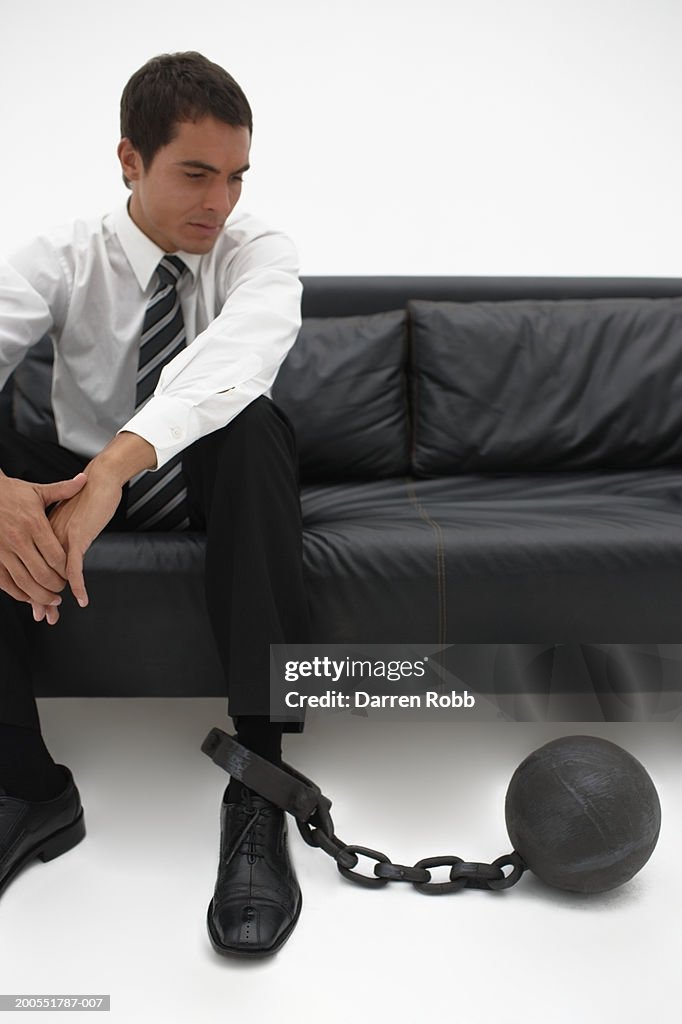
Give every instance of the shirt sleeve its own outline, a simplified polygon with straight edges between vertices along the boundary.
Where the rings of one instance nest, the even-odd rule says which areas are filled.
[[[252,401],[268,391],[301,326],[301,303],[302,287],[298,275],[298,256],[293,242],[283,233],[271,232],[249,240],[236,251],[227,268],[227,294],[220,312],[204,331],[163,368],[154,395],[121,429],[135,433],[147,440],[157,451],[157,470],[179,452],[201,437],[228,424]]]
[[[0,388],[2,388],[12,373],[21,362],[29,348],[36,343],[62,319],[67,289],[64,269],[55,250],[46,239],[37,239],[0,261]]]

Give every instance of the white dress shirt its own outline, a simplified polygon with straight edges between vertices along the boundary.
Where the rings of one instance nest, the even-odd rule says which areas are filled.
[[[200,255],[176,252],[189,269],[178,286],[188,346],[163,368],[157,388],[145,406],[134,414],[139,345],[146,307],[158,284],[156,267],[165,253],[134,224],[125,205],[96,221],[79,220],[66,227],[48,231],[0,262],[0,389],[30,347],[48,334],[54,349],[52,404],[59,444],[75,452],[92,458],[121,430],[133,431],[155,446],[158,467],[199,438],[229,423],[254,399],[267,393],[301,325],[301,292],[296,249],[287,234],[269,228],[248,212],[233,211],[209,254]]]

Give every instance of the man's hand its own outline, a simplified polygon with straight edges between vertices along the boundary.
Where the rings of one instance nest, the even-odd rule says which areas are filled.
[[[121,499],[123,485],[142,470],[156,468],[156,452],[153,446],[141,437],[130,432],[121,432],[85,467],[86,483],[82,490],[62,501],[49,513],[50,525],[65,554],[64,576],[80,606],[85,608],[89,601],[83,574],[83,558],[90,545],[111,519]],[[39,622],[46,618],[52,626],[58,621],[59,613],[55,606],[49,607],[38,602],[32,602],[34,619]]]
[[[98,469],[93,462],[86,469],[87,483],[78,494],[60,503],[49,513],[49,519],[53,532],[66,554],[65,576],[80,607],[86,607],[89,601],[83,574],[83,557],[93,541],[110,521],[121,499],[123,486],[111,475]],[[37,610],[34,605],[34,619]]]
[[[16,600],[34,605],[34,617],[36,602],[44,608],[49,620],[54,618],[67,577],[67,557],[45,514],[45,508],[58,501],[70,499],[82,489],[86,481],[86,475],[80,472],[74,479],[50,484],[38,484],[8,477],[0,472],[0,589]]]

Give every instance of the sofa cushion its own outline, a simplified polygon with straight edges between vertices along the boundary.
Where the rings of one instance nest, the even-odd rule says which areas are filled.
[[[304,319],[299,335],[281,368],[272,390],[272,398],[290,418],[296,431],[302,480],[383,478],[407,472],[409,461],[409,442],[405,374],[407,344],[405,311],[392,311],[369,315]]]
[[[420,477],[463,472],[585,468],[632,468],[673,463],[682,460],[682,299],[593,299],[458,303],[414,300],[408,303],[412,336],[414,428],[412,469]]]
[[[317,485],[303,488],[304,563],[313,634],[317,643],[442,643],[632,642],[678,643],[681,639],[679,583],[682,566],[682,475],[676,467],[623,471],[508,474],[465,474],[426,480],[396,479],[350,484]]]

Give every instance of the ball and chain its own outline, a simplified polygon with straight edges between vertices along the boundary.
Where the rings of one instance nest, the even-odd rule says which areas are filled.
[[[336,834],[330,811],[331,802],[314,782],[286,763],[277,767],[251,751],[219,728],[212,728],[200,748],[231,775],[279,807],[292,814],[304,841],[333,857],[342,876],[365,887],[380,888],[393,881],[411,883],[421,894],[440,895],[469,888],[499,891],[515,885],[527,869],[551,887],[584,894],[605,892],[626,883],[645,865],[657,844],[661,823],[661,808],[657,791],[646,769],[632,754],[611,741],[588,735],[566,736],[550,741],[528,755],[512,775],[505,799],[506,826],[514,851],[487,863],[467,861],[457,856],[440,856],[422,859],[412,866],[392,862],[384,853],[364,846],[344,843]],[[361,855],[375,861],[372,876],[356,870]],[[450,867],[448,882],[435,882],[429,868]]]

